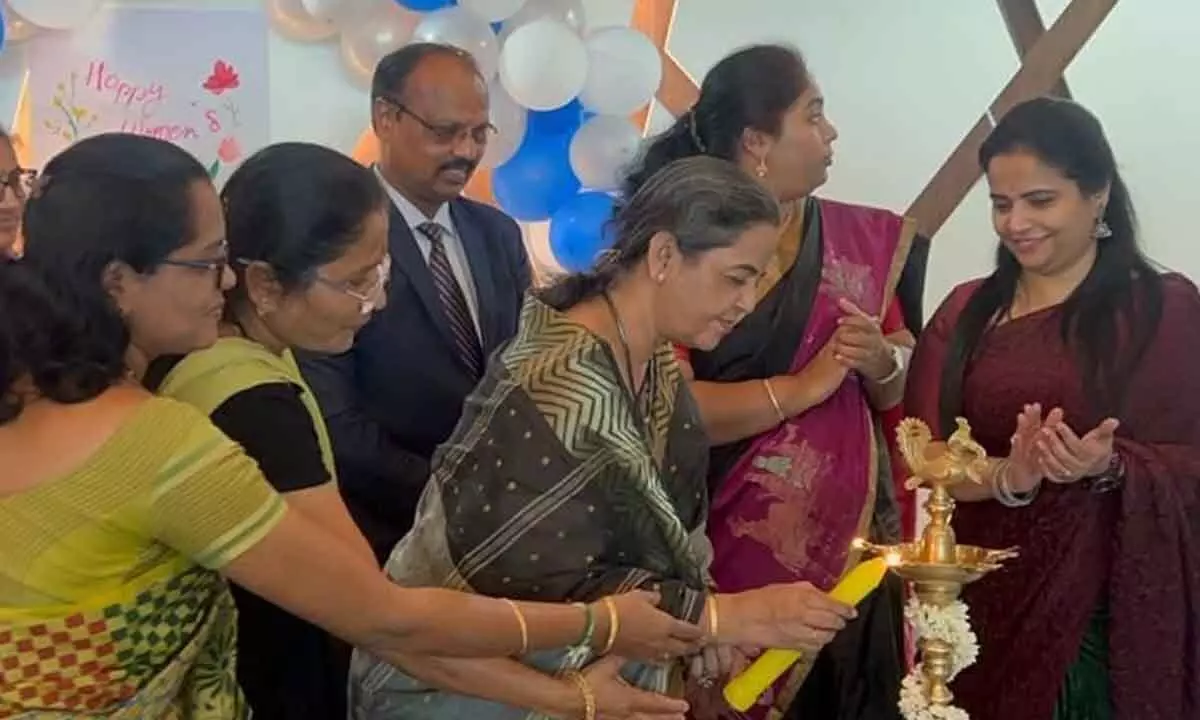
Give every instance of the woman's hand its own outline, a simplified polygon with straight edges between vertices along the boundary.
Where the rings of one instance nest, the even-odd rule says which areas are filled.
[[[615,656],[609,656],[591,665],[583,674],[594,696],[597,720],[683,720],[688,709],[687,702],[634,688],[624,681],[619,674],[625,660]],[[564,720],[584,717],[584,707],[582,695],[580,694],[577,713],[564,716]]]
[[[1041,470],[1050,481],[1061,484],[1069,484],[1084,478],[1100,475],[1108,469],[1112,459],[1115,432],[1119,426],[1119,421],[1113,418],[1106,419],[1080,438],[1065,422],[1063,410],[1055,408],[1048,415],[1038,435],[1036,443],[1037,460]]]
[[[829,643],[846,622],[857,616],[854,608],[838,602],[807,582],[791,584],[770,586],[738,594],[721,596],[722,626],[732,625],[731,632],[733,641],[740,645],[814,652]]]
[[[660,597],[658,593],[646,591],[636,591],[612,597],[619,624],[617,634],[611,651],[616,655],[645,662],[662,663],[676,657],[690,655],[701,647],[704,634],[702,629],[688,622],[677,619],[657,608]],[[598,626],[594,642],[602,644],[606,641],[610,618],[604,602],[592,604],[592,610]]]
[[[749,664],[748,655],[742,649],[729,645],[721,644],[707,647],[700,653],[690,659],[688,671],[689,679],[701,687],[712,687],[718,680],[736,675],[746,668]]]
[[[859,308],[847,299],[843,298],[838,301],[839,307],[845,314],[838,319],[838,327],[833,336],[834,357],[850,369],[857,371],[870,380],[878,382],[893,374],[896,370],[895,360],[890,346],[883,334],[880,321]]]
[[[784,412],[788,417],[793,417],[824,402],[839,388],[846,378],[849,368],[835,357],[836,339],[831,339],[797,374],[775,377],[771,381],[782,402]]]
[[[1011,439],[1007,482],[1009,489],[1014,492],[1023,494],[1031,492],[1040,485],[1044,476],[1037,448],[1037,441],[1043,426],[1042,412],[1040,404],[1027,404],[1018,416],[1016,430]]]

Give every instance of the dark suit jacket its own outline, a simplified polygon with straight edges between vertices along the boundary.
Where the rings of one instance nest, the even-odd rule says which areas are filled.
[[[382,562],[412,525],[416,503],[428,477],[432,452],[450,435],[458,421],[465,399],[477,383],[454,349],[450,328],[435,292],[431,273],[402,215],[392,207],[389,237],[392,265],[387,307],[377,313],[358,334],[353,349],[339,356],[303,357],[300,364],[319,401],[330,430],[343,498]],[[450,214],[467,256],[478,300],[483,348],[488,357],[515,334],[523,297],[531,283],[530,265],[518,226],[511,218],[494,208],[464,198],[451,202]]]

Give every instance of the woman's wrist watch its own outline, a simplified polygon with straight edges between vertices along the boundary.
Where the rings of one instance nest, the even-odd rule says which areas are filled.
[[[1101,494],[1113,491],[1120,487],[1124,482],[1126,470],[1119,452],[1114,449],[1111,454],[1108,466],[1104,471],[1099,474],[1088,477],[1085,481],[1088,488],[1092,493]]]

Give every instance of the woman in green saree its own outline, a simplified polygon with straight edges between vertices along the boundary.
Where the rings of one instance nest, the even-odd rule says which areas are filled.
[[[708,646],[688,666],[698,676],[715,679],[732,646],[819,649],[855,614],[807,584],[779,585],[739,594],[710,593],[710,550],[705,534],[708,439],[674,355],[673,343],[711,349],[752,308],[756,284],[778,242],[779,205],[756,180],[726,161],[697,156],[669,165],[621,207],[614,220],[615,245],[592,272],[570,276],[526,302],[517,336],[491,363],[450,440],[438,452],[413,531],[394,550],[386,570],[395,582],[408,586],[440,586],[514,598],[582,602],[639,587],[660,591],[663,610],[705,628]],[[351,710],[353,718],[418,717],[432,719],[514,720],[526,715],[515,707],[443,692],[360,651],[351,667]],[[599,662],[622,663],[608,656],[606,638],[595,652],[587,648],[521,654],[522,663],[549,672],[571,672]],[[640,688],[679,695],[685,663],[625,664],[622,676]],[[476,694],[502,677],[482,673],[470,679]],[[586,719],[609,716],[587,711]]]

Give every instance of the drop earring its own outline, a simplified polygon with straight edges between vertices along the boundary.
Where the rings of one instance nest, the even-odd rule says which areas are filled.
[[[1093,232],[1094,239],[1106,239],[1112,237],[1112,230],[1105,220],[1098,218]]]
[[[766,164],[765,159],[760,159],[755,171],[756,176],[760,179],[765,178],[768,172],[768,169]]]

